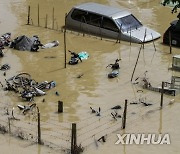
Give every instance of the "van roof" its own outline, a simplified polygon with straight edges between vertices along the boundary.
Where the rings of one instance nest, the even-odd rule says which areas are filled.
[[[113,7],[100,4],[91,2],[87,3],[84,3],[76,6],[73,8],[76,8],[87,11],[92,12],[106,16],[110,17],[114,19],[126,16],[131,14],[131,13],[125,10]]]

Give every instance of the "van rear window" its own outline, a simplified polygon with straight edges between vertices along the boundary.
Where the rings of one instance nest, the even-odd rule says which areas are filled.
[[[72,19],[83,22],[86,22],[85,16],[87,15],[87,12],[82,10],[75,9],[72,13],[71,18],[72,16]]]

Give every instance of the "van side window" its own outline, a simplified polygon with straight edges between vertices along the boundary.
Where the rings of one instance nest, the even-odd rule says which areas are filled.
[[[87,12],[82,10],[75,9],[72,13],[71,18],[72,16],[72,19],[82,22],[86,22],[84,23],[88,22],[86,20]]]
[[[106,17],[103,17],[103,21],[102,26],[103,28],[117,32],[119,31],[119,30],[114,22],[110,19]]]
[[[93,13],[89,13],[88,15],[89,17],[89,21],[87,23],[91,25],[93,25],[98,27],[102,26],[101,25],[102,20],[101,22],[102,18],[100,15],[98,15]]]

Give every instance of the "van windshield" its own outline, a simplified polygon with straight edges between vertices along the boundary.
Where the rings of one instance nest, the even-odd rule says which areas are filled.
[[[129,31],[131,28],[131,30],[136,29],[142,26],[142,25],[132,14],[121,18],[116,19],[116,21],[118,25],[121,29],[123,31]]]

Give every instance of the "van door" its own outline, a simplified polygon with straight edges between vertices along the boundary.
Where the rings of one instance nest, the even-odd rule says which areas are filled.
[[[101,28],[102,26],[102,36],[110,38],[117,38],[117,40],[120,35],[119,33],[120,31],[118,27],[113,20],[113,19],[105,17],[103,17],[102,23]]]

